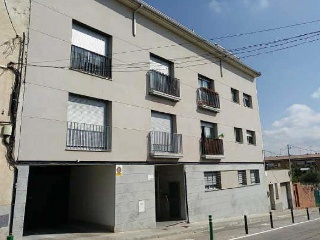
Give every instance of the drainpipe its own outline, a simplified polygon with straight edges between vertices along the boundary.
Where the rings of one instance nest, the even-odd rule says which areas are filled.
[[[137,32],[136,25],[136,14],[143,6],[143,4],[139,4],[141,5],[133,12],[132,23],[132,27],[133,35],[135,38],[136,34],[136,30]]]

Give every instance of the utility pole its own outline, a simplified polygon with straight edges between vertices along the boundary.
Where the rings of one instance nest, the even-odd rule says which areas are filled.
[[[293,172],[292,174],[292,168],[290,154],[290,149],[291,147],[288,143],[287,148],[288,158],[289,164],[289,166],[290,180],[292,184],[292,176]]]

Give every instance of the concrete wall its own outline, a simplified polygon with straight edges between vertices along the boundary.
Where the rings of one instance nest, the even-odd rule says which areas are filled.
[[[256,165],[205,165],[207,166],[199,165],[187,165],[185,166],[187,177],[187,193],[190,222],[206,221],[209,214],[213,214],[213,219],[223,218],[248,214],[266,213],[268,209],[267,193],[265,189],[265,181],[263,169],[263,165]],[[226,189],[209,191],[205,190],[204,179],[204,171],[222,171],[221,174],[225,171],[229,172],[233,170],[244,170],[246,169],[259,169],[260,173],[260,184],[251,185],[248,181],[249,186],[235,187],[230,189]]]
[[[70,167],[70,188],[69,211],[69,219],[74,220],[98,224],[106,227],[112,231],[115,224],[115,165],[110,165],[106,166],[92,166]]]
[[[154,228],[156,224],[155,214],[156,210],[155,205],[155,193],[154,170],[154,166],[150,165],[123,165],[123,175],[116,177],[116,195],[115,197],[116,201],[115,224],[116,222],[115,231],[117,232],[135,230],[147,228]],[[139,201],[144,201],[145,205],[145,212],[139,212]]]
[[[151,109],[176,115],[177,125],[177,132],[183,135],[184,156],[179,162],[200,162],[199,141],[201,134],[200,121],[214,122],[218,124],[218,133],[224,133],[225,158],[220,162],[262,162],[262,142],[255,79],[224,62],[223,78],[220,74],[220,66],[214,61],[210,61],[200,56],[206,51],[192,45],[179,45],[169,48],[155,48],[158,46],[169,45],[185,42],[183,38],[139,14],[137,18],[137,37],[132,37],[132,10],[116,1],[71,0],[67,3],[61,0],[55,1],[45,0],[40,3],[32,2],[32,10],[29,51],[29,62],[36,62],[51,66],[64,67],[66,69],[31,67],[27,69],[26,90],[20,153],[20,160],[29,161],[74,161],[78,159],[85,161],[148,161],[147,137],[151,127]],[[94,152],[66,151],[66,128],[68,92],[112,101],[112,152]],[[69,70],[70,61],[72,18],[112,36],[113,62],[112,79],[109,80]],[[167,59],[195,56],[198,64],[200,60],[209,64],[199,65],[175,62],[175,76],[181,80],[181,101],[177,103],[151,96],[146,93],[148,65],[128,72],[127,65],[138,62],[149,62],[150,52]],[[217,114],[197,109],[196,92],[198,85],[198,73],[214,80],[215,90],[220,93],[221,112]],[[256,131],[257,145],[252,145],[235,143],[234,127]],[[253,97],[253,109],[244,107],[242,100],[243,91]],[[232,103],[230,87],[240,90],[240,104]],[[149,51],[141,51],[141,48],[153,48]],[[49,21],[42,21],[45,17]]]
[[[8,234],[8,223],[10,211],[12,189],[13,183],[13,169],[9,167],[5,156],[6,154],[6,149],[3,144],[3,137],[2,130],[5,125],[11,122],[9,111],[11,95],[14,79],[13,73],[9,70],[6,67],[9,62],[18,62],[18,59],[20,43],[19,38],[16,38],[16,34],[11,25],[8,14],[5,8],[4,2],[0,2],[0,21],[1,25],[0,30],[1,31],[0,36],[0,187],[0,239],[5,239]],[[7,2],[8,11],[11,17],[14,26],[18,35],[21,37],[23,32],[26,32],[29,15],[29,1],[19,0],[12,0]]]
[[[292,185],[289,174],[289,170],[285,169],[281,170],[269,170],[265,172],[266,174],[266,185],[269,192],[269,185],[272,185],[274,196],[270,194],[269,195],[270,206],[271,205],[275,205],[270,207],[278,210],[279,208],[280,210],[284,209],[284,205],[283,202],[287,199],[283,199],[283,195],[281,193],[281,184],[287,184],[288,192],[288,196],[287,194],[289,204],[289,208],[293,203],[293,196]],[[279,194],[279,198],[276,198],[276,186]],[[273,196],[273,200],[271,199],[270,198],[272,198]]]

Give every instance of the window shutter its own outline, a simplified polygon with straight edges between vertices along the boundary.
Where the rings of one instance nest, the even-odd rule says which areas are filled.
[[[81,97],[70,95],[69,97],[68,108],[68,112],[67,121],[69,122],[73,122],[89,124],[104,126],[106,124],[105,120],[107,111],[106,110],[106,104],[105,102]]]
[[[159,72],[169,76],[170,74],[170,63],[163,61],[155,57],[151,56],[150,59],[150,70],[155,70]]]
[[[172,116],[168,114],[164,114],[155,112],[152,112],[151,120],[152,126],[152,131],[155,131],[172,133]]]
[[[72,34],[72,45],[79,47],[98,54],[105,56],[106,54],[106,49],[107,37],[94,32],[81,26],[74,24],[73,23]]]

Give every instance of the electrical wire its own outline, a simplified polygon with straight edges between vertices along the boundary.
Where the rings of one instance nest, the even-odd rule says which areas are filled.
[[[320,22],[320,19],[316,19],[318,20],[314,20],[305,22],[297,23],[289,25],[277,27],[264,29],[260,30],[243,33],[236,34],[232,34],[220,37],[216,37],[207,39],[200,39],[196,41],[181,42],[179,43],[167,45],[159,46],[148,48],[142,48],[127,41],[123,39],[119,38],[118,39],[126,42],[140,49],[133,50],[129,51],[118,52],[114,52],[113,55],[120,54],[130,53],[134,53],[142,51],[149,51],[155,49],[166,48],[170,47],[187,45],[194,44],[198,42],[206,42],[214,45],[217,47],[221,48],[222,51],[224,51],[228,52],[228,50],[224,48],[217,44],[210,42],[210,41],[218,39],[230,38],[234,37],[238,37],[255,34],[264,32],[268,32],[282,29],[291,28],[303,25],[315,23]],[[33,0],[33,2],[43,6],[51,10],[66,16],[72,19],[73,17],[66,14],[42,3]],[[66,41],[67,40],[61,39],[62,41]],[[33,30],[37,31],[38,30],[33,29]],[[113,37],[117,38],[118,37],[113,36]]]
[[[6,0],[3,0],[7,14],[9,18],[11,25],[16,35],[17,36],[18,36],[17,32],[14,26],[9,12],[8,9],[7,5]]]

